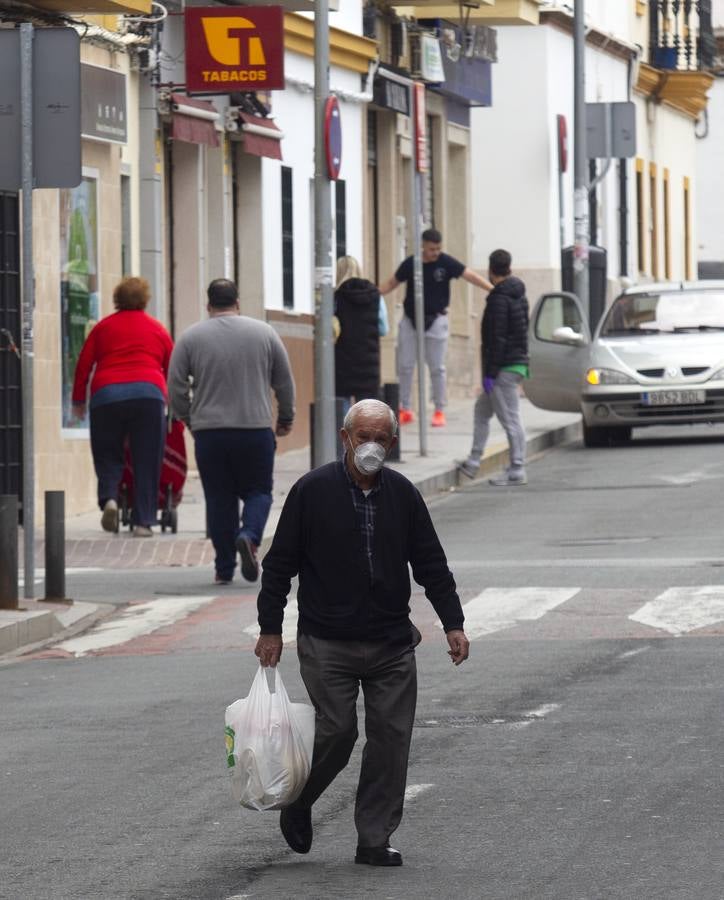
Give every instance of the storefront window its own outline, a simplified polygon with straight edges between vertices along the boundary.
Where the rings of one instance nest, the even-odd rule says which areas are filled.
[[[60,291],[61,313],[62,419],[62,427],[76,432],[88,430],[88,420],[74,417],[71,396],[76,364],[85,339],[99,318],[98,221],[98,171],[84,169],[82,182],[77,188],[60,190],[60,252],[61,274]]]

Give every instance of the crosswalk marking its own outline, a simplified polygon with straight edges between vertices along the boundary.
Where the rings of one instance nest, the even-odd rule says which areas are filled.
[[[177,622],[203,606],[216,600],[216,596],[172,596],[159,598],[145,603],[135,604],[125,608],[118,616],[101,623],[83,635],[60,642],[55,647],[79,657],[126,642]]]
[[[295,643],[297,635],[298,613],[297,601],[296,596],[290,597],[284,610],[283,628],[282,635],[283,643],[288,646]],[[256,638],[259,634],[259,627],[257,623],[244,628],[244,633]]]
[[[522,621],[530,621],[538,619],[551,610],[573,598],[582,588],[576,587],[567,588],[553,587],[549,588],[531,587],[519,588],[487,588],[463,606],[465,617],[465,632],[470,640],[511,627]]]
[[[696,629],[724,621],[724,586],[681,587],[672,587],[660,594],[628,617],[632,620],[659,629],[664,630],[675,636],[679,636]]]
[[[634,637],[649,639],[645,646],[627,650],[618,657],[624,661],[648,649],[654,628],[661,637],[681,636],[708,627],[707,633],[724,634],[724,585],[657,589],[606,589],[571,587],[488,587],[464,604],[465,630],[471,642],[505,631],[505,638],[619,638]],[[158,596],[152,600],[128,606],[83,634],[54,644],[55,649],[76,656],[107,652],[115,653],[172,652],[198,646],[237,647],[242,643],[247,650],[259,633],[253,601],[226,595],[199,596]],[[442,627],[432,608],[419,593],[414,596],[412,617],[426,640]],[[295,646],[298,617],[297,596],[291,596],[284,612],[283,639],[286,647]],[[207,624],[202,628],[188,628],[183,620],[203,609]],[[563,615],[554,613],[575,598]],[[136,640],[152,634],[150,642]]]

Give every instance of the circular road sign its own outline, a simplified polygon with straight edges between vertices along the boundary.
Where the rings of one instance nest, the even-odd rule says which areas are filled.
[[[329,96],[325,104],[324,128],[325,150],[328,176],[332,180],[337,180],[340,174],[342,151],[342,139],[341,116],[338,101],[335,96]]]

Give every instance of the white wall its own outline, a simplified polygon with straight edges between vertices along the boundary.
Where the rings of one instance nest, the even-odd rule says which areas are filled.
[[[699,240],[698,245],[698,258],[703,261],[724,261],[724,192],[722,177],[724,170],[724,80],[718,77],[710,92],[706,125],[700,128],[703,133],[706,129],[706,136],[697,142],[697,200]]]
[[[586,0],[585,6],[586,12],[586,27],[594,26],[599,30],[628,41],[631,37],[632,21],[632,14],[634,5],[633,0]]]
[[[713,0],[712,5],[712,18],[714,28],[720,27],[724,27],[724,0]]]
[[[473,228],[473,265],[482,265],[493,245],[509,248],[519,269],[560,269],[560,235],[556,115],[561,114],[567,118],[569,141],[569,166],[563,180],[565,244],[573,242],[573,66],[571,37],[556,29],[546,26],[535,28],[498,28],[499,62],[493,67],[493,108],[472,110]],[[588,47],[586,55],[588,101],[618,101],[627,100],[627,67],[624,62]],[[599,192],[601,235],[609,247],[609,272],[618,272],[617,187],[614,165]]]
[[[314,177],[314,100],[312,91],[303,91],[290,85],[284,90],[273,94],[273,111],[277,124],[286,133],[282,143],[283,163],[265,159],[263,164],[264,218],[264,281],[265,307],[272,309],[283,309],[281,239],[281,165],[293,168],[293,191],[295,311],[309,313],[314,310],[313,233],[313,198],[311,181]],[[363,259],[363,213],[362,180],[366,149],[363,144],[363,117],[366,113],[366,105],[340,100],[343,142],[340,178],[346,182],[347,222],[347,253]],[[312,85],[314,80],[313,59],[288,52],[285,61],[286,77]],[[330,88],[355,94],[361,91],[360,75],[352,72],[332,67],[330,71]]]

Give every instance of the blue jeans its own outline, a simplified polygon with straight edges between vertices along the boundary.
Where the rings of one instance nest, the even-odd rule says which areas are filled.
[[[260,545],[272,502],[272,480],[274,456],[276,443],[273,431],[269,428],[256,429],[208,429],[194,432],[196,459],[205,495],[209,533],[216,553],[215,568],[220,578],[231,579],[236,565],[236,540],[238,536],[246,537],[256,546]],[[239,499],[243,502],[240,528]]]

